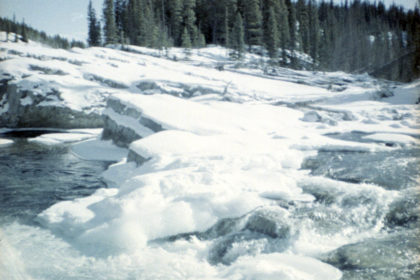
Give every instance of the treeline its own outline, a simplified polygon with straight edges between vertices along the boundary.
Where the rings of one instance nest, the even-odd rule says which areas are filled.
[[[342,70],[348,72],[373,72],[393,64],[393,78],[407,80],[420,74],[420,13],[418,8],[408,11],[396,5],[386,8],[382,2],[372,3],[357,0],[339,5],[332,2],[316,2],[312,0],[300,0],[296,2],[289,0],[104,0],[102,15],[103,29],[90,2],[88,9],[89,33],[88,42],[91,46],[120,43],[159,48],[173,46],[181,46],[186,48],[201,47],[208,43],[221,45],[231,48],[234,57],[240,58],[247,45],[249,50],[261,49],[254,46],[263,46],[274,63],[299,69],[297,56],[300,51],[311,56],[313,61],[312,66],[313,70]],[[412,58],[410,65],[406,65],[408,57]]]
[[[29,26],[23,22],[21,23],[16,22],[16,20],[12,20],[5,18],[0,18],[0,30],[6,32],[7,40],[13,41],[17,42],[19,39],[24,42],[28,42],[28,40],[36,41],[50,46],[55,48],[59,48],[68,49],[72,47],[77,47],[84,48],[85,46],[84,42],[74,40],[70,41],[58,35],[52,36],[48,36],[45,32],[37,30]]]

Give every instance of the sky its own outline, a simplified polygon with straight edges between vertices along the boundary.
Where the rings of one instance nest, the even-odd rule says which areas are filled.
[[[30,26],[41,31],[45,31],[49,35],[59,35],[66,38],[80,40],[85,42],[87,38],[87,14],[88,0],[0,0],[0,16],[12,19],[14,14],[19,22],[23,20]],[[102,6],[103,0],[92,0],[93,5],[97,13],[98,17],[101,17]]]
[[[20,22],[23,20],[30,26],[41,31],[45,31],[49,35],[59,35],[66,38],[80,40],[85,42],[87,38],[87,12],[88,0],[0,0],[0,16],[12,19],[15,14],[16,20]],[[401,5],[409,9],[413,9],[417,0],[383,0],[386,5],[394,3]],[[102,4],[104,0],[91,0],[99,18],[101,18]],[[333,0],[340,4],[342,0]]]

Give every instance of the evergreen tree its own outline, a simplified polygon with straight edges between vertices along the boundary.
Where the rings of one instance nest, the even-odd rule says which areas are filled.
[[[190,34],[188,31],[187,27],[184,27],[184,30],[182,34],[182,40],[181,47],[188,49],[189,49],[193,46],[192,45]]]
[[[141,40],[141,45],[149,47],[157,47],[159,43],[158,41],[157,43],[158,37],[158,33],[159,31],[158,26],[155,22],[153,9],[151,1],[147,0],[149,1],[143,2],[143,21],[141,21],[140,25],[138,28],[141,35],[140,34],[141,37],[140,42]]]
[[[290,39],[288,47],[290,50],[290,59],[291,57],[290,65],[293,69],[297,67],[297,63],[294,51],[296,48],[297,37],[296,22],[296,15],[295,8],[291,1],[292,0],[285,0],[286,8],[287,6],[288,16],[288,21],[289,29]]]
[[[332,0],[329,4],[325,2],[321,2],[319,11],[320,25],[321,31],[322,29],[319,48],[319,60],[320,64],[319,67],[324,70],[327,69],[332,69],[332,55],[334,52],[334,43],[337,37],[338,21],[335,16],[334,12],[334,8]]]
[[[244,0],[244,7],[245,31],[246,42],[251,48],[251,45],[261,45],[262,39],[262,16],[260,7],[259,0]]]
[[[270,58],[277,58],[279,43],[279,38],[278,25],[273,7],[269,7],[268,14],[267,22],[267,26],[265,34],[265,44],[269,54]]]
[[[27,34],[26,27],[25,23],[23,22],[21,26],[21,40],[26,43],[28,43],[28,38]]]
[[[225,9],[224,20],[223,30],[223,34],[224,46],[227,47],[229,43],[230,37],[229,39],[230,34],[229,29],[229,17],[228,8],[226,5]]]
[[[18,26],[16,22],[16,18],[14,14],[13,17],[13,21],[12,32],[15,34],[14,41],[15,42],[17,43],[19,41],[18,32]]]
[[[195,10],[196,1],[194,0],[184,0],[183,15],[183,19],[184,31],[183,31],[185,34],[185,27],[189,35],[189,37],[194,39],[193,41],[195,44],[195,42],[199,35],[198,34],[198,30],[196,24],[196,18],[194,8]]]
[[[244,29],[242,17],[240,13],[237,13],[232,31],[231,37],[231,41],[230,45],[233,50],[231,54],[234,59],[241,59],[244,51],[245,46],[244,39]]]
[[[283,64],[286,64],[287,58],[287,54],[286,50],[287,48],[294,49],[290,46],[292,45],[291,40],[289,23],[288,12],[286,4],[284,0],[279,0],[277,5],[276,4],[277,10],[277,17],[278,27],[280,38],[280,46],[282,50],[282,58]]]
[[[310,0],[308,10],[310,11],[309,24],[309,39],[310,41],[309,52],[314,62],[314,68],[319,59],[319,52],[320,34],[321,36],[320,29],[318,15],[318,9],[316,5],[313,0]]]
[[[187,57],[191,54],[191,50],[192,44],[191,40],[190,33],[187,28],[188,27],[184,27],[184,30],[181,37],[181,47],[184,48],[184,51]]]
[[[182,0],[169,0],[170,12],[169,20],[170,24],[170,33],[172,37],[175,41],[175,44],[179,46],[182,42],[181,41],[181,37],[183,30],[182,21],[183,23],[183,18],[182,13],[183,5]]]
[[[414,25],[412,31],[413,29],[413,41],[414,57],[413,70],[413,74],[416,78],[420,76],[420,11],[418,7],[415,10],[414,15],[414,19],[412,24]]]
[[[9,34],[11,31],[11,25],[9,21],[7,21],[6,24],[6,42],[9,41]]]
[[[124,44],[125,39],[124,28],[125,24],[124,20],[125,16],[125,8],[126,10],[125,4],[126,4],[125,0],[115,0],[115,22],[117,30],[118,39],[119,43]]]
[[[118,42],[117,29],[115,21],[114,0],[104,0],[103,10],[104,30],[104,36],[105,44],[115,44]]]
[[[298,16],[299,28],[300,39],[301,44],[300,49],[305,53],[309,53],[310,38],[309,29],[309,16],[307,7],[306,2],[305,0],[298,0],[297,5]]]
[[[101,41],[100,34],[100,22],[96,20],[98,19],[96,17],[96,13],[92,5],[92,3],[90,0],[88,7],[88,45],[91,46],[99,46]]]

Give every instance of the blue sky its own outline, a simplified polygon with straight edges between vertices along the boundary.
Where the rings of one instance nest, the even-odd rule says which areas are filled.
[[[25,23],[50,35],[59,35],[71,39],[86,41],[87,35],[87,14],[88,0],[0,0],[0,16],[10,18],[15,14],[16,20],[20,22],[24,19]],[[98,16],[101,17],[102,6],[103,0],[92,0]]]
[[[27,24],[35,28],[45,32],[50,35],[58,34],[66,38],[86,41],[87,35],[87,12],[88,0],[0,0],[0,16],[12,19],[15,14],[17,22],[24,19]],[[414,8],[417,0],[384,0],[385,4],[390,4],[394,2],[408,8]],[[103,0],[91,0],[99,17],[101,17],[102,6]],[[334,0],[339,4],[342,0]]]

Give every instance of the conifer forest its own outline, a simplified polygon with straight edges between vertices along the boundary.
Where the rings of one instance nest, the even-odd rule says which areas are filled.
[[[275,64],[298,69],[303,67],[296,59],[296,53],[305,53],[312,58],[311,70],[334,71],[340,70],[355,73],[367,73],[394,80],[409,81],[420,75],[420,9],[407,10],[394,4],[388,8],[381,2],[375,3],[357,0],[338,5],[333,2],[319,2],[312,0],[300,0],[296,2],[289,0],[104,0],[102,17],[98,16],[90,4],[88,9],[89,31],[88,44],[94,46],[104,44],[130,44],[155,48],[163,48],[173,46],[198,48],[208,44],[217,44],[232,49],[232,56],[240,60],[242,51],[266,52]]]

